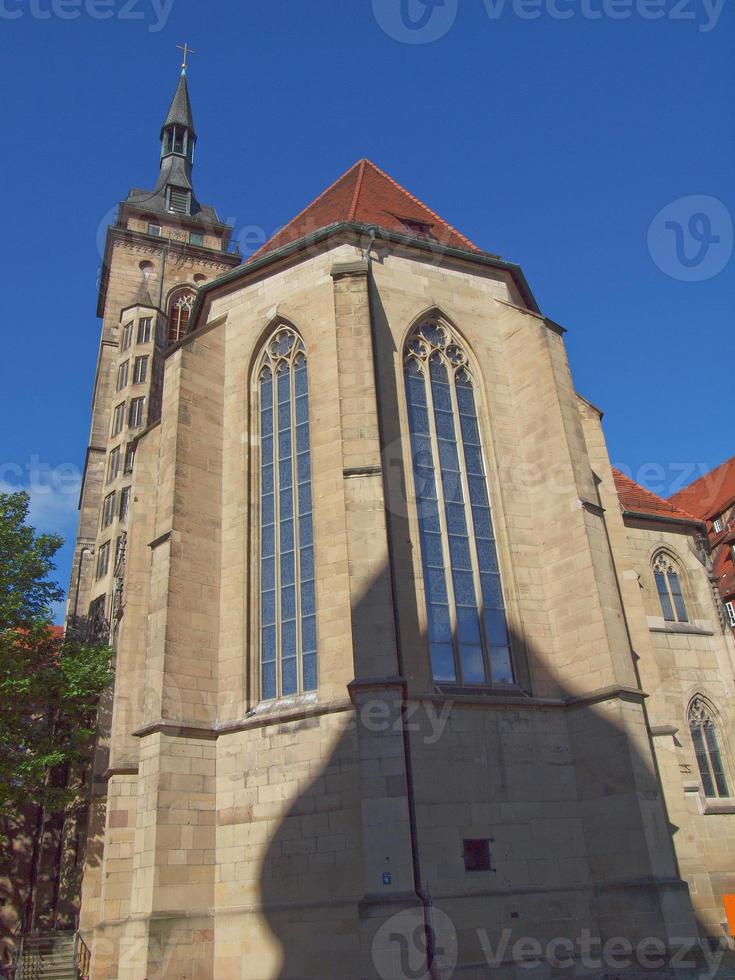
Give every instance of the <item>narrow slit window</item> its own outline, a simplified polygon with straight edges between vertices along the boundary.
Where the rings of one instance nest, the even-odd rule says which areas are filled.
[[[317,686],[316,619],[307,364],[303,343],[292,330],[282,327],[268,344],[260,366],[258,385],[260,432],[260,610],[261,694],[264,701],[314,690]]]
[[[514,683],[510,644],[475,397],[475,384],[463,349],[447,326],[430,322],[422,324],[408,340],[405,359],[405,374],[412,456],[428,622],[428,638],[434,680],[465,685],[510,685]]]
[[[116,447],[111,450],[108,461],[107,482],[109,483],[115,480],[118,476],[120,465],[120,447]]]
[[[119,365],[117,373],[116,390],[118,392],[124,388],[128,384],[129,365],[129,361],[127,360]]]

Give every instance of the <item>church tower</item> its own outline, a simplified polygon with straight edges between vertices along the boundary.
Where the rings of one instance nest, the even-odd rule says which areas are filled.
[[[115,221],[107,230],[97,309],[102,325],[92,404],[92,421],[80,499],[80,519],[68,595],[66,626],[80,635],[108,641],[117,651],[127,609],[134,607],[136,587],[126,570],[129,515],[134,493],[136,447],[141,434],[155,425],[160,416],[164,359],[185,333],[198,288],[241,263],[238,250],[231,241],[232,228],[220,220],[214,207],[200,203],[191,179],[197,138],[184,65],[171,104],[160,131],[160,170],[153,190],[134,188],[119,206]],[[99,794],[105,794],[112,717],[103,717],[94,766],[89,834],[93,840],[105,822]],[[100,870],[89,861],[84,885],[87,908],[94,908],[100,885]],[[75,879],[74,871],[66,863],[74,849],[64,848],[65,858],[60,872],[62,909],[68,882]],[[66,841],[83,831],[66,823]],[[116,685],[121,690],[124,685],[118,673]]]
[[[68,596],[67,626],[101,637],[114,637],[124,606],[123,575],[126,527],[137,436],[159,418],[163,360],[166,351],[184,335],[198,287],[241,263],[238,252],[231,242],[232,228],[221,221],[213,207],[199,203],[192,180],[196,134],[186,75],[185,65],[160,132],[160,171],[153,190],[133,188],[118,209],[115,222],[107,231],[97,310],[102,327],[92,407],[92,422],[80,500],[80,521]]]

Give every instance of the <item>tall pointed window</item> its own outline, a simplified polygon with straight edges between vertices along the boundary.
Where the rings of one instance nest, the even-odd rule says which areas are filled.
[[[707,798],[729,798],[729,788],[715,721],[707,704],[701,697],[695,697],[689,708],[688,720],[703,789]]]
[[[468,685],[508,685],[514,683],[509,640],[475,398],[475,384],[463,348],[447,326],[428,321],[417,328],[407,342],[404,364],[416,499],[418,514],[432,671],[436,681]]]
[[[263,699],[271,699],[317,689],[316,622],[307,364],[303,343],[293,330],[282,326],[268,343],[259,367],[258,382],[261,457],[260,464],[260,602],[261,694]]]
[[[168,337],[169,343],[174,343],[183,338],[186,333],[195,297],[195,291],[189,288],[176,291],[171,298],[169,305],[169,333]]]
[[[660,603],[664,620],[668,622],[678,622],[685,623],[689,622],[686,606],[682,591],[680,570],[672,558],[665,552],[659,552],[656,556],[653,563],[653,569]]]

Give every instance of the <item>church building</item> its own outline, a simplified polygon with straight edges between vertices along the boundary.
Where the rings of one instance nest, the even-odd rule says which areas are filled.
[[[102,327],[67,620],[111,641],[117,655],[110,711],[103,713],[90,792],[78,928],[93,980],[386,980],[511,977],[541,949],[532,976],[640,976],[640,950],[660,958],[655,977],[675,976],[676,955],[728,946],[735,931],[735,645],[710,575],[705,522],[679,505],[656,497],[610,466],[600,410],[575,391],[561,326],[542,313],[520,267],[476,246],[369,160],[359,160],[244,263],[231,244],[233,231],[195,193],[192,174],[197,137],[184,71],[160,133],[160,173],[152,190],[131,190],[108,231],[98,309]],[[584,938],[623,940],[633,953],[591,966]]]

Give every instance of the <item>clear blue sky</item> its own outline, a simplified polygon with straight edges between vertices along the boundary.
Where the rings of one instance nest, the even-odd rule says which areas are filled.
[[[77,479],[84,457],[99,329],[95,313],[99,244],[111,210],[132,186],[152,186],[157,171],[158,131],[178,77],[178,42],[187,40],[197,49],[188,75],[199,136],[195,176],[198,194],[243,234],[250,225],[272,233],[359,157],[368,156],[482,247],[522,265],[543,311],[569,329],[568,346],[577,389],[604,409],[611,456],[659,492],[681,475],[675,464],[711,467],[732,454],[733,257],[717,275],[732,246],[727,214],[733,214],[733,10],[726,8],[713,26],[712,0],[686,0],[693,19],[670,19],[675,0],[628,0],[627,17],[625,3],[599,0],[533,0],[515,8],[509,0],[451,0],[434,9],[406,0],[409,22],[401,20],[400,0],[85,0],[0,0],[0,83],[2,92],[3,290],[2,388],[5,404],[0,479],[4,487],[34,483],[33,514],[38,526],[74,536]],[[664,207],[694,194],[724,203],[676,204],[659,221],[651,246],[669,275],[655,263],[648,245],[649,225]],[[683,241],[687,264],[678,266],[673,244],[677,224],[700,241]],[[69,547],[62,553],[58,576],[67,580]],[[657,2],[664,6],[664,19],[647,19]],[[426,31],[443,35],[428,43]]]

